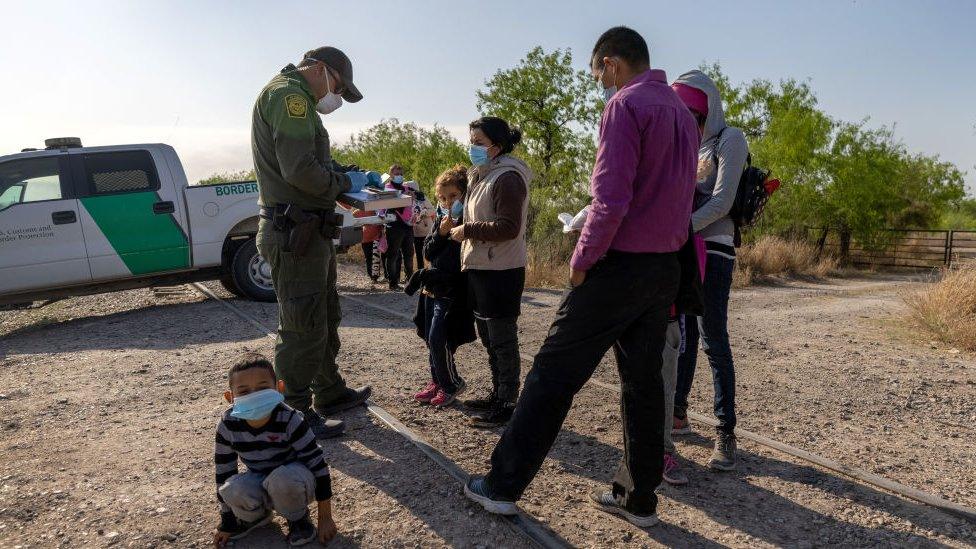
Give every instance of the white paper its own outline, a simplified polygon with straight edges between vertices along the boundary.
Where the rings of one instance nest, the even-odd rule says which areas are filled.
[[[562,233],[568,233],[581,231],[585,223],[590,207],[591,206],[587,206],[574,216],[569,213],[561,213],[557,215],[558,220],[563,224]]]

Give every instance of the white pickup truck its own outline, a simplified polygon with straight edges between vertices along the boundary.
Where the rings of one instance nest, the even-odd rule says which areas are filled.
[[[257,252],[254,240],[257,228],[257,183],[253,181],[189,186],[181,163],[173,147],[159,144],[82,147],[78,138],[47,139],[45,148],[0,157],[0,305],[21,304],[41,300],[156,285],[218,279],[233,293],[259,301],[275,300],[269,266]],[[361,226],[384,222],[380,216],[354,218],[350,209],[336,206],[344,220],[340,238],[335,241],[341,250],[361,241]],[[341,197],[342,201],[368,211],[409,206],[410,198],[392,197],[373,200],[365,192]]]

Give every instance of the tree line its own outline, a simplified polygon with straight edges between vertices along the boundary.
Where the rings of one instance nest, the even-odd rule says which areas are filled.
[[[728,124],[742,128],[748,139],[754,164],[771,170],[784,184],[769,202],[760,224],[746,233],[747,241],[767,234],[806,239],[810,228],[830,227],[869,246],[885,244],[884,228],[976,228],[976,200],[966,197],[962,171],[935,155],[910,151],[889,126],[872,127],[867,118],[853,122],[836,119],[821,109],[810,82],[789,78],[777,82],[761,79],[735,84],[716,62],[699,67],[713,78],[721,91]],[[570,49],[547,52],[536,46],[514,67],[497,70],[476,93],[478,113],[502,117],[523,130],[523,143],[516,151],[536,173],[530,192],[529,238],[537,254],[565,253],[567,245],[555,216],[562,211],[576,212],[588,202],[588,184],[596,147],[596,132],[604,102],[590,73],[575,67]],[[417,180],[428,192],[438,172],[456,163],[467,163],[466,145],[439,126],[428,128],[388,118],[360,132],[332,151],[338,161],[384,172],[393,162],[403,166],[405,178]],[[254,173],[243,172],[213,175],[206,183]]]

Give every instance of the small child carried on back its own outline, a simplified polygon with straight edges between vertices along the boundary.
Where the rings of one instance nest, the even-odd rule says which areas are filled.
[[[461,244],[450,239],[450,230],[463,222],[463,201],[467,186],[467,169],[459,164],[440,174],[435,183],[435,194],[438,204],[435,223],[424,243],[424,256],[429,263],[427,268],[417,271],[410,279],[405,290],[409,296],[420,290],[417,310],[414,320],[420,336],[428,346],[431,381],[413,397],[419,402],[439,407],[449,406],[465,388],[465,382],[458,374],[454,358],[457,347],[476,340],[473,312],[468,302],[466,274],[461,271]]]
[[[306,545],[316,539],[322,544],[331,540],[337,532],[332,516],[331,500],[332,492],[330,474],[323,454],[303,415],[283,402],[284,382],[277,380],[272,364],[261,355],[249,353],[230,368],[228,375],[230,390],[224,394],[226,400],[233,405],[224,415],[217,427],[215,450],[216,481],[221,521],[214,535],[214,546],[222,547],[271,521],[273,509],[287,520],[289,529],[286,540],[290,546]],[[317,500],[318,527],[313,526],[309,517],[308,504]],[[244,464],[245,472],[238,471],[238,460]]]

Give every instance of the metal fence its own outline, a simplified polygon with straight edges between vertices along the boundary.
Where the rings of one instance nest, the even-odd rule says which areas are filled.
[[[958,262],[976,258],[976,231],[936,230],[909,230],[889,229],[879,235],[881,241],[886,242],[884,246],[865,245],[835,229],[814,228],[810,230],[810,236],[820,251],[825,251],[857,266],[882,267],[928,268],[949,267]]]

